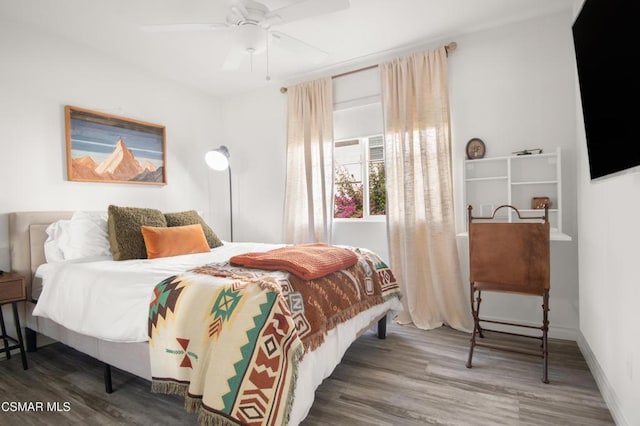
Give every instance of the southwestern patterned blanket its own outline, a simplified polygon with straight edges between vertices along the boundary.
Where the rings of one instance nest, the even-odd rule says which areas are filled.
[[[206,425],[287,425],[293,401],[298,364],[306,352],[322,344],[327,331],[365,310],[390,298],[400,297],[399,288],[391,271],[375,253],[362,249],[354,249],[359,261],[350,267],[313,280],[305,280],[287,272],[233,267],[227,263],[209,264],[165,279],[156,286],[149,312],[149,338],[153,392],[180,394],[185,397],[185,406],[188,411],[198,411],[200,423]]]

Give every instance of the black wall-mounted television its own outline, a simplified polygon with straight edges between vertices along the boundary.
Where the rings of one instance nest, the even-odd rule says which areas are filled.
[[[572,28],[585,129],[591,179],[596,179],[629,169],[640,165],[640,66],[640,0],[585,0]]]

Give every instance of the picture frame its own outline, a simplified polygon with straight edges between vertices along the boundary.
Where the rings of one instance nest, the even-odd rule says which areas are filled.
[[[66,105],[65,110],[65,122],[67,177],[69,181],[155,185],[166,185],[166,139],[164,126],[151,123]]]

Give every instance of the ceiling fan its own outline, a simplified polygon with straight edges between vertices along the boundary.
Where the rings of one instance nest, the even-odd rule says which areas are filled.
[[[266,5],[254,0],[228,0],[229,11],[224,22],[175,24],[161,25],[148,25],[140,27],[143,31],[154,32],[181,31],[204,31],[229,29],[233,31],[234,45],[230,47],[226,58],[222,66],[223,71],[237,70],[248,54],[253,60],[253,55],[267,50],[267,65],[269,44],[272,44],[290,52],[312,63],[320,63],[327,57],[328,53],[279,31],[271,30],[275,26],[334,12],[350,8],[349,0],[301,0],[286,6],[271,10]]]

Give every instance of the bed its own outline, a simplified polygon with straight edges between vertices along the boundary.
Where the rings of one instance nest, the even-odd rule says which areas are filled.
[[[152,381],[152,373],[149,342],[140,337],[140,326],[127,338],[97,333],[89,328],[81,328],[50,319],[56,315],[38,315],[38,300],[43,289],[43,277],[46,287],[47,277],[58,275],[64,276],[80,266],[86,274],[94,274],[108,280],[106,275],[91,269],[97,265],[118,264],[120,277],[125,277],[126,269],[145,275],[145,270],[140,265],[156,265],[153,261],[139,262],[133,261],[117,262],[103,258],[78,260],[61,264],[47,263],[44,254],[44,243],[47,238],[46,230],[51,223],[72,218],[73,211],[43,211],[39,212],[15,212],[9,214],[9,226],[12,270],[25,276],[27,284],[26,318],[24,323],[28,350],[36,350],[36,336],[42,335],[70,346],[105,363],[105,389],[111,392],[110,371],[111,366]],[[297,425],[305,418],[313,402],[315,390],[324,379],[329,376],[351,343],[368,329],[378,324],[378,337],[384,338],[387,312],[401,310],[399,297],[390,297],[382,303],[376,304],[340,323],[323,334],[323,338],[304,353],[293,379],[294,396],[288,405],[286,417],[291,425]],[[160,262],[160,268],[153,267],[146,278],[152,289],[164,277],[178,274],[187,269],[211,263],[221,265],[220,258],[250,251],[259,251],[272,249],[278,246],[249,243],[225,243],[224,250],[216,251],[218,257],[209,258],[207,253]],[[137,309],[134,318],[142,318],[146,326],[148,310],[141,312]],[[82,297],[75,302],[67,297],[58,297],[66,303],[82,304]],[[126,329],[126,323],[137,322],[139,319],[126,319],[118,327]],[[92,312],[82,312],[90,316]],[[123,312],[132,308],[126,307]]]

